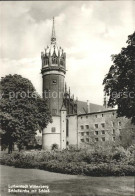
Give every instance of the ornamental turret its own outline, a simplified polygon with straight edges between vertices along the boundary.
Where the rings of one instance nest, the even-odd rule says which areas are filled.
[[[65,75],[66,71],[66,54],[62,48],[57,46],[56,39],[55,30],[54,17],[53,20],[53,24],[52,29],[51,42],[50,46],[48,46],[46,47],[44,52],[41,52],[42,66],[42,72],[41,70],[42,74],[44,71],[51,70],[59,70],[63,72]]]

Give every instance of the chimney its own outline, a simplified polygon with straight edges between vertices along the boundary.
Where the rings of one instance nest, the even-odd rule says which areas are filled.
[[[108,100],[105,92],[104,97],[104,101],[103,105],[106,109],[108,106]]]
[[[87,113],[90,113],[90,104],[88,99],[87,102]]]

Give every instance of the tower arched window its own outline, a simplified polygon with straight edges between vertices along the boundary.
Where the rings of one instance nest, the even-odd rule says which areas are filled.
[[[62,65],[64,65],[63,59],[60,59],[60,65],[64,66]]]
[[[49,64],[49,59],[47,58],[44,59],[44,64],[47,65]]]
[[[58,59],[55,57],[53,58],[52,59],[52,64],[57,64],[58,63]]]

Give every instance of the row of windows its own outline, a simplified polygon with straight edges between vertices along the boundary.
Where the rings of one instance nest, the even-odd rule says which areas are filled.
[[[95,117],[96,118],[100,117],[104,117],[105,114],[96,114]],[[113,112],[112,115],[113,116],[116,114]],[[81,116],[81,119],[83,119],[83,116]],[[87,118],[88,118],[88,116],[84,116]]]
[[[84,125],[86,126],[82,125],[81,126],[80,125],[81,129],[85,129],[83,128],[89,129],[89,125]],[[101,127],[104,128],[105,128],[105,123],[101,123]],[[95,128],[99,128],[99,124],[95,124],[95,126],[94,124]],[[118,125],[121,126],[121,122],[118,122]],[[114,127],[115,125],[114,121],[113,123],[112,121],[113,125]]]
[[[82,138],[81,141],[82,142],[89,142],[91,140],[88,138],[84,138],[86,139]],[[104,141],[103,142],[107,140],[105,139],[107,138],[104,137],[100,138],[100,141]],[[98,142],[99,140],[99,138],[95,138],[95,142]],[[112,141],[115,141],[115,137],[112,137]]]
[[[106,134],[106,131],[104,130],[99,131],[98,129],[98,131],[94,131],[95,136],[96,135],[99,135],[99,133],[104,134]],[[81,132],[81,134],[80,132],[81,136],[88,135],[91,133],[89,132]],[[113,129],[112,132],[113,136],[116,132],[115,129]],[[121,130],[122,129],[119,129],[119,133]]]
[[[89,132],[81,132],[81,136],[84,136],[84,134],[89,135]]]
[[[58,64],[58,58],[52,58],[52,64]],[[44,60],[44,65],[48,65],[49,63],[49,59],[47,58],[45,59]],[[63,59],[60,59],[60,65],[64,65],[64,63]]]
[[[91,133],[89,132],[81,132],[81,136],[84,136],[85,134],[88,135]],[[96,136],[97,135],[99,134],[99,131],[96,131],[94,132]],[[102,129],[101,134],[105,134],[105,130],[103,130]]]
[[[89,125],[85,125],[85,128],[88,129],[89,129]],[[79,126],[82,128],[80,129],[84,129],[84,125]]]
[[[89,125],[84,125],[86,126],[82,125],[81,126],[80,125],[81,129],[85,129],[83,128],[89,129]],[[102,128],[104,128],[105,127],[105,123],[101,123]],[[95,128],[98,128],[98,124],[95,124]]]

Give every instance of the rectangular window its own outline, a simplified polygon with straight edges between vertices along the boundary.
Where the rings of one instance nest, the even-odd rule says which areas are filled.
[[[112,125],[115,126],[115,124],[116,123],[112,122]]]
[[[89,132],[86,132],[86,135],[89,135]]]
[[[121,126],[121,122],[119,122],[119,126]]]
[[[52,115],[57,115],[57,109],[52,109]]]
[[[86,129],[89,129],[89,125],[86,125]]]
[[[95,138],[96,143],[98,140],[98,138]]]
[[[95,124],[95,128],[98,128],[98,124]]]
[[[106,127],[105,126],[105,123],[101,123],[102,128]]]
[[[84,132],[81,132],[81,136],[84,136]]]
[[[52,127],[51,130],[51,132],[56,132],[56,128],[54,127]]]
[[[95,135],[98,135],[98,131],[95,131]]]
[[[69,134],[69,120],[67,118],[66,123],[66,135],[68,138]]]
[[[97,115],[94,116],[97,118]]]
[[[89,142],[89,138],[86,138],[86,142]]]
[[[102,118],[104,116],[102,113]]]
[[[88,118],[88,116],[85,117]]]
[[[113,128],[113,134],[115,134],[115,130]]]
[[[105,141],[105,137],[102,137],[102,141]]]
[[[101,134],[105,134],[105,130],[100,131],[103,133]]]
[[[81,142],[84,142],[84,139],[81,139]]]
[[[52,82],[52,84],[56,84],[57,83],[56,79],[53,79]]]
[[[84,129],[84,126],[83,125],[79,126],[82,128],[80,129]]]

